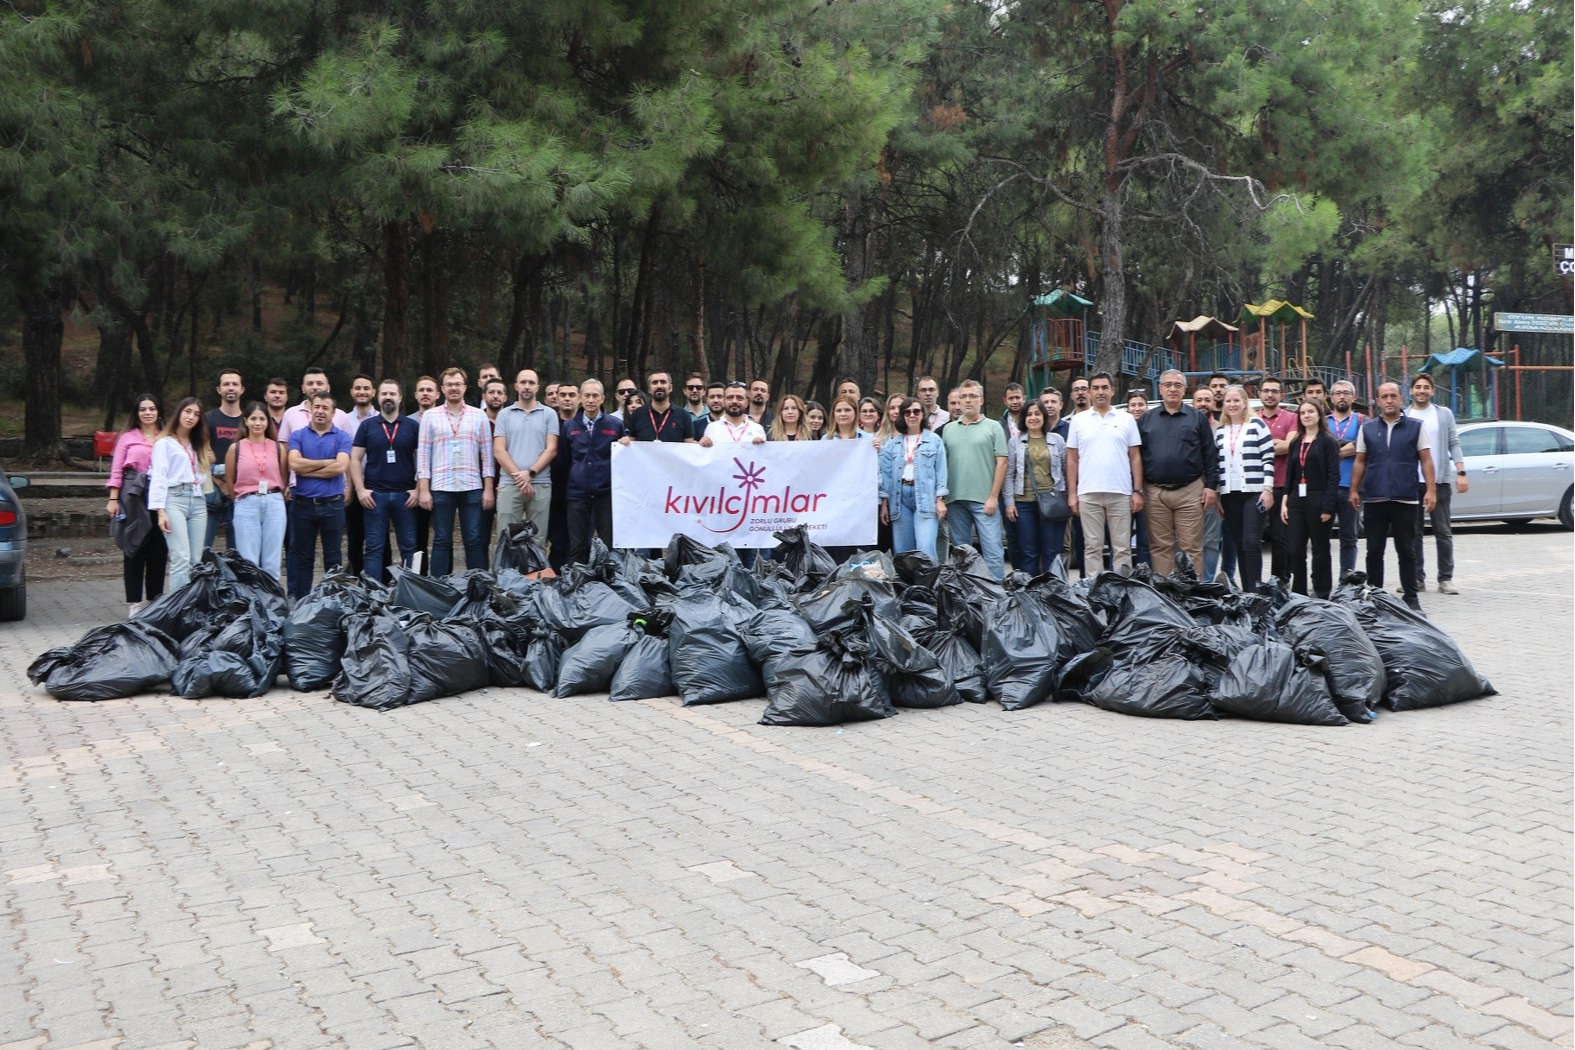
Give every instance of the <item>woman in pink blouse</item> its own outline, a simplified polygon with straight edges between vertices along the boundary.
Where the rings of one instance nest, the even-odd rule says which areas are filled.
[[[120,434],[113,451],[110,476],[107,483],[109,496],[105,511],[112,521],[129,516],[139,515],[147,519],[146,538],[131,552],[123,552],[123,577],[129,617],[145,604],[163,593],[168,557],[167,545],[156,521],[156,514],[146,507],[146,482],[152,455],[152,446],[163,426],[157,398],[149,392],[137,396],[126,430]],[[127,472],[139,475],[128,487]],[[123,504],[122,490],[129,487]]]

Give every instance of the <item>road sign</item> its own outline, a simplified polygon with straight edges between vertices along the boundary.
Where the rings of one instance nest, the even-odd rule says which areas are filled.
[[[1496,312],[1494,316],[1495,329],[1501,332],[1525,332],[1563,334],[1575,334],[1575,315],[1531,314]]]

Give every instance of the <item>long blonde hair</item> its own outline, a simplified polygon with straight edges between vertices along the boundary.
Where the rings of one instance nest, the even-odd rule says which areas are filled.
[[[794,440],[804,440],[809,438],[811,433],[808,422],[808,409],[804,400],[795,394],[786,394],[779,401],[768,435],[769,440],[782,441],[790,439],[782,423],[782,408],[790,402],[797,406],[799,414],[795,427]]]

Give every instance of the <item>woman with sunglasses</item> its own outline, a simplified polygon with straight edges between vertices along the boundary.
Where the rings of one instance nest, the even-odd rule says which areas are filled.
[[[944,448],[938,436],[927,429],[924,408],[917,400],[904,397],[899,407],[900,422],[891,438],[882,444],[879,454],[880,521],[891,524],[893,553],[918,550],[933,559],[937,558],[937,536],[940,522],[946,516],[947,466]]]

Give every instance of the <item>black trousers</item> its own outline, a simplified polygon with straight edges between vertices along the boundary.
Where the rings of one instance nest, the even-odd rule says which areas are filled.
[[[1280,520],[1278,509],[1286,493],[1286,488],[1277,485],[1274,489],[1274,503],[1265,518],[1263,534],[1264,546],[1270,549],[1270,560],[1271,574],[1285,586],[1290,582],[1291,568],[1288,526]]]
[[[1419,525],[1416,504],[1390,500],[1363,503],[1364,521],[1366,536],[1366,574],[1370,585],[1381,588],[1384,584],[1384,564],[1388,540],[1392,535],[1396,547],[1404,598],[1414,601],[1416,594],[1416,538]]]
[[[1309,495],[1303,499],[1292,494],[1288,504],[1288,534],[1294,593],[1308,595],[1308,550],[1310,545],[1312,560],[1312,593],[1319,598],[1327,598],[1332,588],[1332,572],[1330,544],[1332,519],[1326,522],[1320,519],[1325,496],[1323,492],[1309,491]]]
[[[345,507],[345,527],[346,561],[351,572],[358,577],[362,574],[364,566],[363,555],[365,538],[363,513],[364,509],[357,499],[352,499]]]
[[[612,500],[610,491],[585,500],[570,500],[567,505],[567,523],[569,538],[569,562],[584,563],[588,560],[593,534],[599,535],[606,546],[612,549]]]
[[[123,556],[123,578],[127,604],[155,599],[163,594],[168,560],[168,551],[164,535],[158,527],[155,511],[145,511],[149,516],[152,527],[150,533],[135,554]]]
[[[1260,492],[1228,493],[1220,497],[1225,513],[1225,528],[1236,547],[1241,586],[1243,591],[1251,591],[1260,583],[1262,570],[1262,542],[1265,529],[1261,520],[1266,515],[1259,508]]]
[[[422,575],[430,575],[429,557],[427,553],[430,541],[430,536],[432,512],[418,506],[413,509],[415,524],[416,541],[414,549],[411,553],[422,552]]]

